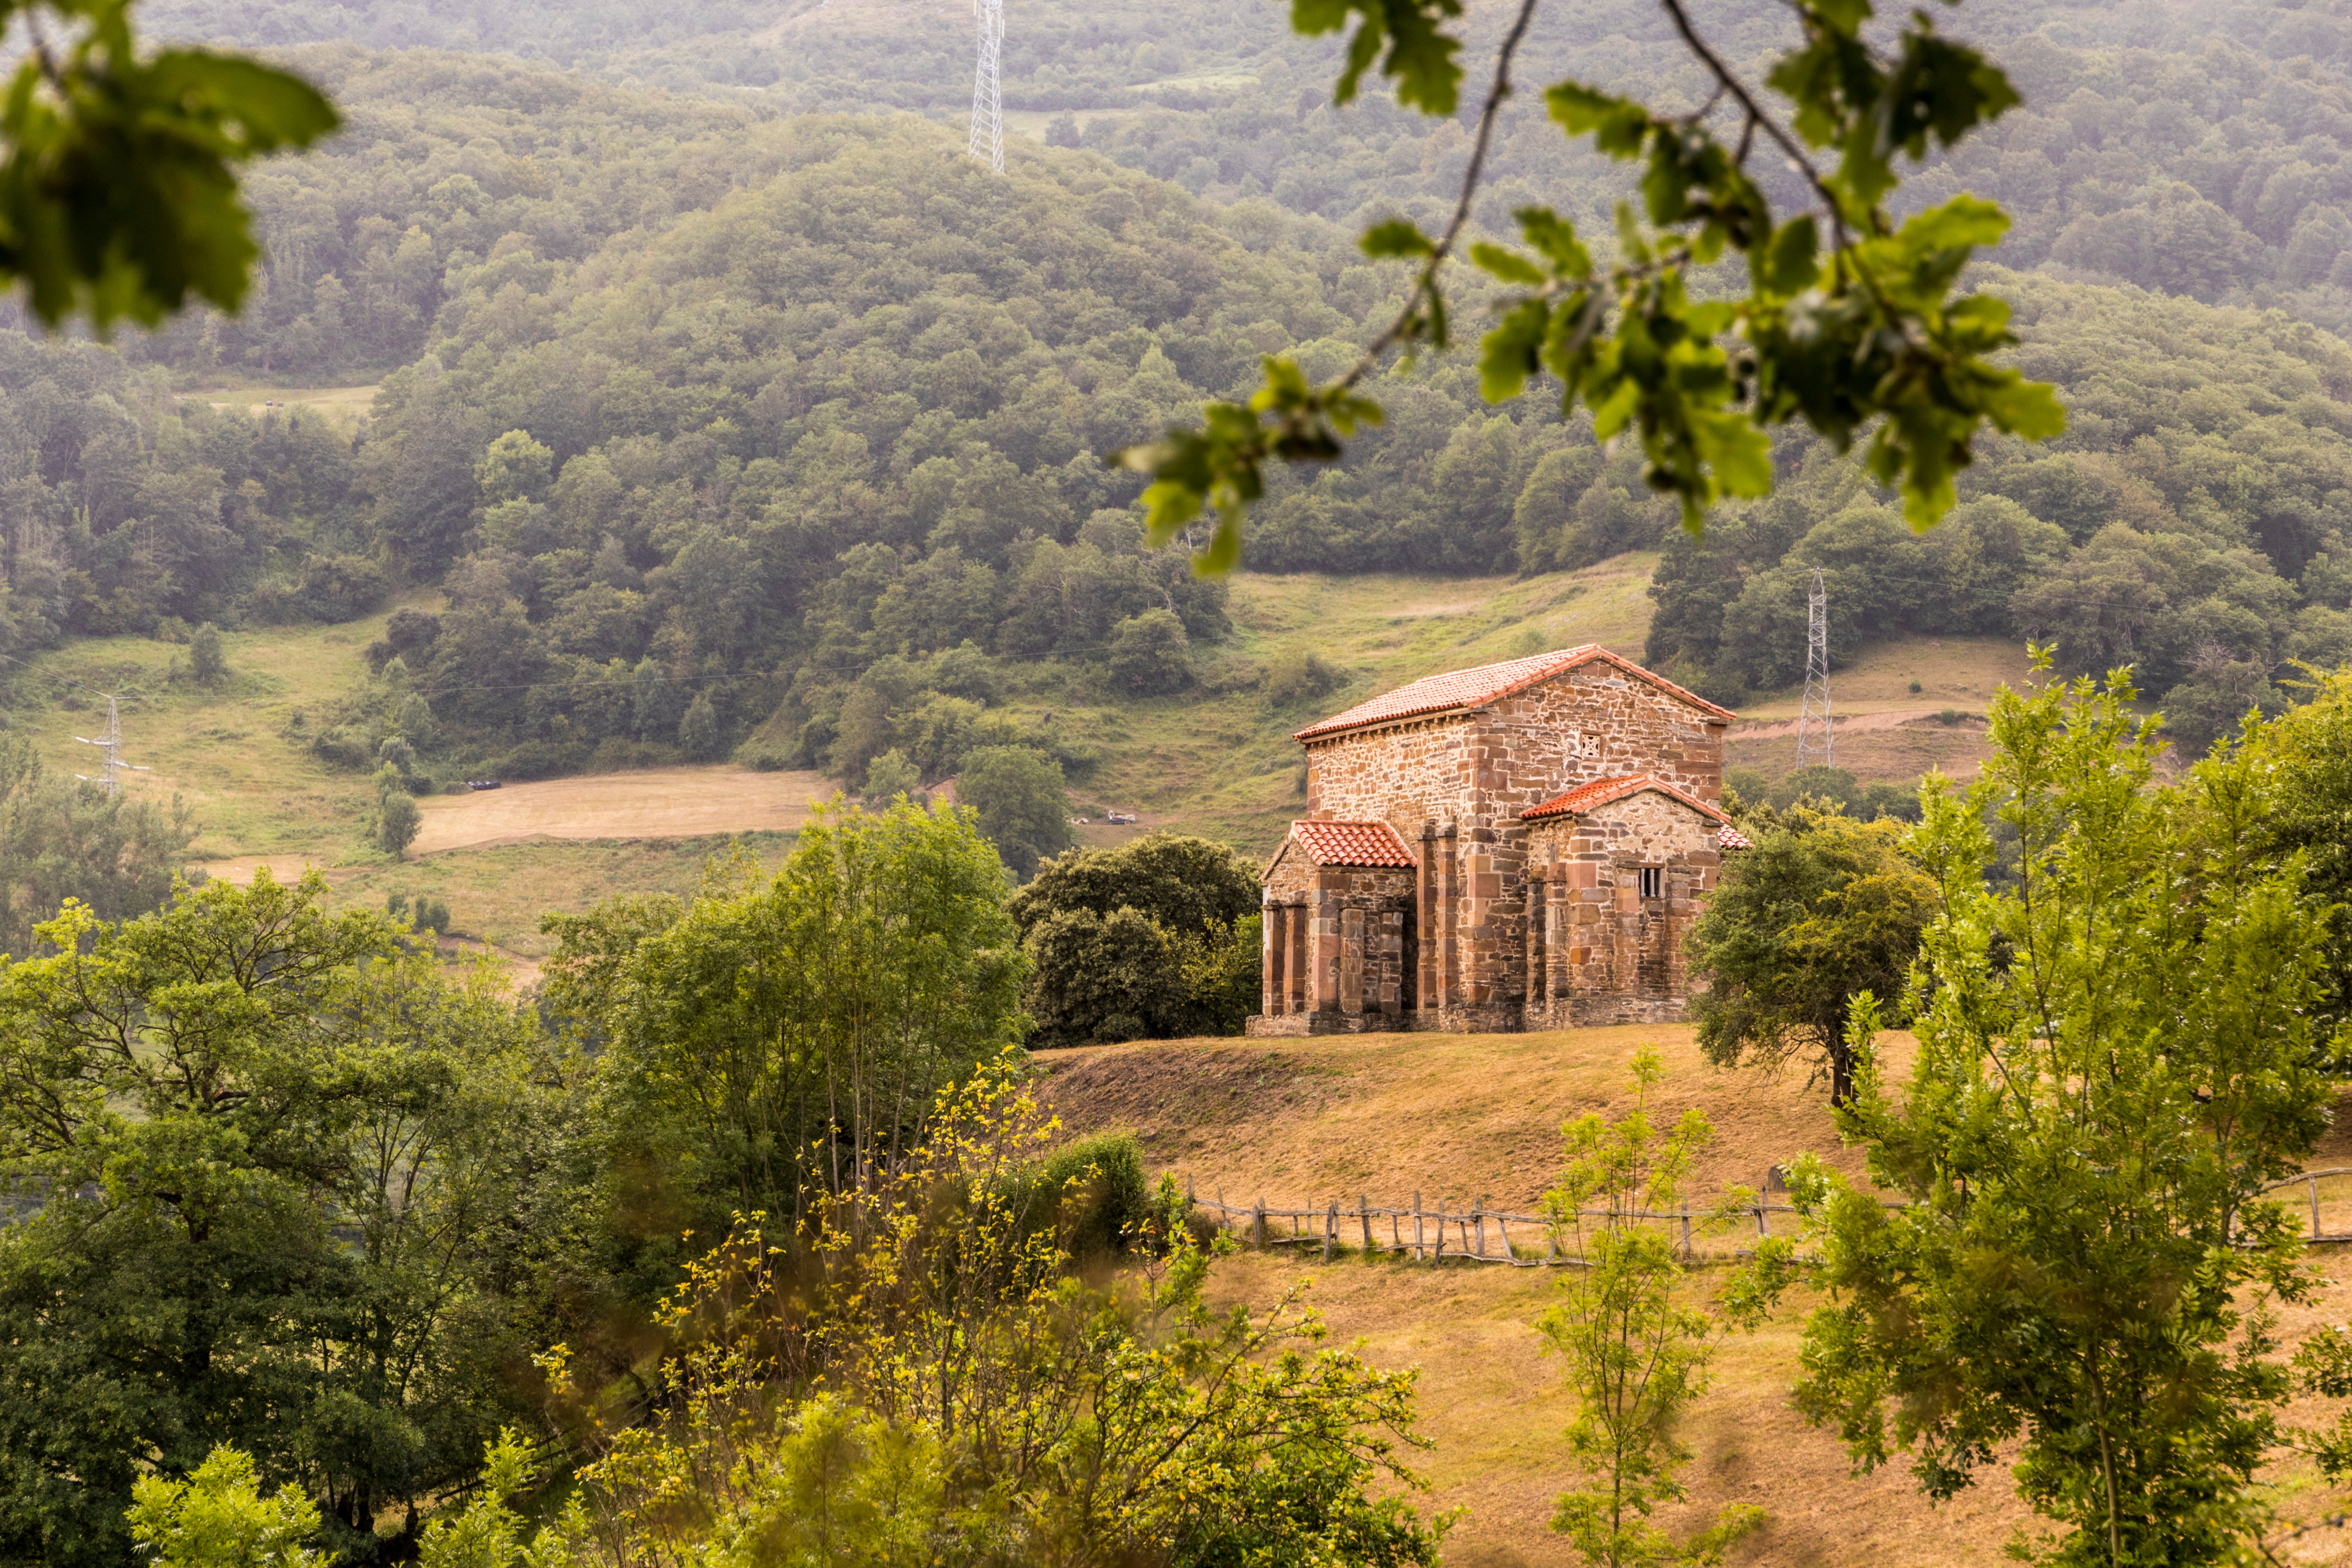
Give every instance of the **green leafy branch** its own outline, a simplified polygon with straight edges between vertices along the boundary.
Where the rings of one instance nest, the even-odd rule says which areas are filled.
[[[1637,434],[1651,487],[1680,497],[1685,526],[1696,531],[1717,500],[1769,495],[1774,479],[1769,430],[1801,420],[1845,451],[1869,429],[1864,459],[1877,482],[1900,489],[1914,527],[1928,527],[1957,501],[1955,479],[1982,426],[2037,440],[2064,428],[2053,392],[1987,357],[2017,342],[2000,300],[1951,292],[1977,247],[1999,242],[2010,221],[2000,206],[1965,194],[1895,226],[1883,204],[1899,184],[1894,160],[1950,145],[2020,100],[2000,69],[1913,12],[1889,57],[1863,37],[1869,0],[1792,0],[1803,43],[1777,60],[1765,81],[1791,106],[1785,124],[1699,36],[1680,0],[1659,0],[1715,88],[1696,111],[1673,116],[1572,81],[1545,90],[1549,118],[1614,159],[1643,162],[1640,216],[1629,202],[1617,208],[1615,259],[1601,266],[1570,222],[1545,205],[1517,209],[1520,244],[1470,243],[1468,259],[1507,289],[1491,303],[1479,368],[1488,401],[1518,397],[1539,372],[1559,383],[1563,414],[1583,403],[1601,440]],[[1239,563],[1246,508],[1262,497],[1268,461],[1336,461],[1358,427],[1381,422],[1381,405],[1359,388],[1393,348],[1446,350],[1453,339],[1442,273],[1462,240],[1536,0],[1524,0],[1502,42],[1457,201],[1446,227],[1433,237],[1405,219],[1376,224],[1360,241],[1367,255],[1418,263],[1404,306],[1345,374],[1313,385],[1291,359],[1267,356],[1263,386],[1244,404],[1210,403],[1200,422],[1109,459],[1151,477],[1143,495],[1152,542],[1163,544],[1211,509],[1219,523],[1196,568],[1223,573]],[[1315,35],[1358,23],[1334,100],[1347,102],[1369,68],[1394,79],[1397,99],[1436,115],[1454,112],[1463,72],[1444,25],[1460,17],[1459,0],[1294,0],[1293,27]],[[1812,200],[1780,219],[1748,168],[1760,143],[1779,151]],[[1748,263],[1745,299],[1695,300],[1685,276],[1737,252]],[[1738,129],[1727,143],[1707,123],[1727,104]]]
[[[282,148],[307,146],[336,129],[340,119],[327,100],[299,78],[246,58],[199,49],[172,49],[140,58],[129,23],[129,0],[51,0],[31,5],[0,0],[0,30],[22,18],[29,40],[0,105],[0,277],[22,280],[31,311],[47,326],[79,315],[101,331],[124,317],[150,326],[184,307],[191,294],[231,311],[242,302],[258,251],[233,166]],[[64,49],[53,47],[43,26],[44,14],[78,35]]]

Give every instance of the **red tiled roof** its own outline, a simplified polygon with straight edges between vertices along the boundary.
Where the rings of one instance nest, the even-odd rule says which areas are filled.
[[[1388,721],[1481,706],[1519,691],[1573,668],[1596,659],[1604,661],[1706,712],[1728,721],[1737,715],[1594,643],[1579,647],[1425,678],[1372,699],[1296,732],[1293,739],[1303,741]]]
[[[1718,830],[1717,839],[1719,849],[1727,851],[1753,849],[1753,843],[1735,826],[1727,824]]]
[[[1718,809],[1672,784],[1648,774],[1593,780],[1517,814],[1524,820],[1586,813],[1599,806],[1646,790],[1657,790],[1720,822],[1727,824],[1728,818]]]
[[[1290,834],[1318,865],[1409,868],[1418,862],[1397,831],[1385,822],[1349,822],[1320,820],[1301,820],[1291,823]]]

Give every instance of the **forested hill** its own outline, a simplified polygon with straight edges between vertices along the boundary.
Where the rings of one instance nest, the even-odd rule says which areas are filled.
[[[1988,46],[2028,100],[1914,184],[1906,200],[1923,202],[1965,187],[2001,200],[2020,220],[2003,259],[2213,300],[2278,305],[2339,331],[2352,320],[2352,272],[2336,275],[2352,237],[2352,26],[2342,1],[2258,0],[1973,0],[1938,12],[1939,26]],[[1025,0],[1014,10],[1004,49],[1004,100],[1021,133],[1086,144],[1221,203],[1257,197],[1355,226],[1376,212],[1448,202],[1468,151],[1465,120],[1430,121],[1378,98],[1336,111],[1327,103],[1338,61],[1336,39],[1293,37],[1277,0],[1176,0],[1165,5]],[[150,0],[142,12],[159,31],[276,46],[321,39],[501,51],[630,82],[658,83],[775,110],[901,109],[958,121],[970,105],[972,39],[967,8],[931,0],[789,0],[779,11],[719,0],[651,9],[579,0],[519,9],[432,0],[325,5],[317,0]],[[1698,102],[1706,89],[1654,0],[1583,0],[1544,6],[1522,57],[1524,80],[1575,77],[1663,103]],[[1484,212],[1496,224],[1532,194],[1601,227],[1627,175],[1570,146],[1528,94],[1507,113]],[[1791,38],[1789,13],[1768,0],[1719,0],[1694,10],[1729,57],[1756,71]],[[1471,6],[1473,41],[1489,44],[1507,6]]]
[[[936,779],[976,745],[1024,741],[1084,765],[1082,750],[1011,723],[997,700],[1057,669],[1141,694],[1183,689],[1193,647],[1225,635],[1222,589],[1139,547],[1131,480],[1098,458],[1250,380],[1261,353],[1291,352],[1318,372],[1343,363],[1392,299],[1395,275],[1364,263],[1345,227],[1258,201],[1223,206],[1087,151],[1015,144],[1002,179],[963,158],[961,132],[907,116],[779,116],[464,56],[374,56],[341,46],[300,56],[345,101],[353,129],[320,154],[272,165],[257,188],[274,260],[267,297],[247,321],[191,321],[117,352],[0,338],[0,475],[8,489],[8,653],[74,635],[359,614],[403,585],[444,587],[446,612],[402,615],[376,655],[383,674],[310,732],[324,755],[371,768],[399,734],[439,773],[478,763],[520,775],[688,753],[821,764],[853,781],[893,747]],[[1390,418],[1334,472],[1278,475],[1251,529],[1255,570],[1550,571],[1669,542],[1650,657],[1723,699],[1779,684],[1811,565],[1833,571],[1846,642],[1904,626],[2056,637],[2082,668],[2129,655],[2183,712],[2226,715],[2267,700],[2279,660],[2352,651],[2352,360],[2341,342],[2285,316],[2020,273],[1993,279],[2023,306],[2027,366],[2059,382],[2077,416],[2049,449],[1989,448],[1953,521],[1919,540],[1839,461],[1792,438],[1785,495],[1687,542],[1642,487],[1633,450],[1607,457],[1537,398],[1487,409],[1465,354],[1381,384]],[[382,376],[373,420],[354,443],[304,415],[255,420],[181,391],[259,372],[330,382]]]

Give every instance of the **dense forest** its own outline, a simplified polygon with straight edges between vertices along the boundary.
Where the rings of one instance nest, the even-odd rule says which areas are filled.
[[[1328,79],[1328,41],[1292,39],[1270,16],[1043,13],[1008,61],[1008,99],[1039,108],[1116,108],[1016,147],[1001,181],[960,157],[961,133],[918,118],[792,113],[807,106],[950,108],[954,72],[916,47],[882,68],[866,12],[799,12],[778,26],[804,50],[770,89],[690,95],[598,80],[750,24],[721,6],[646,22],[583,6],[522,40],[490,11],[443,39],[593,69],[328,43],[294,50],[350,119],[331,146],[254,179],[269,264],[243,317],[199,313],[113,352],[0,335],[0,443],[9,572],[0,654],[93,635],[363,614],[411,585],[445,589],[446,611],[404,616],[374,657],[383,678],[310,729],[323,756],[369,768],[400,738],[427,774],[487,764],[520,776],[680,754],[824,766],[854,783],[887,751],[943,777],[975,746],[1021,742],[1083,769],[1085,746],[990,714],[1021,668],[1045,659],[1139,693],[1180,689],[1226,626],[1221,588],[1138,546],[1132,481],[1099,458],[1250,384],[1260,354],[1288,352],[1317,374],[1348,363],[1401,281],[1354,251],[1352,228],[1379,205],[1434,204],[1459,173],[1462,129],[1373,101],[1339,110],[1284,84]],[[1465,356],[1441,357],[1381,384],[1388,417],[1332,469],[1278,473],[1254,521],[1247,564],[1260,571],[1543,572],[1664,547],[1649,658],[1722,700],[1787,684],[1811,570],[1831,576],[1839,657],[1897,629],[2058,638],[2072,668],[2132,661],[2195,741],[2251,703],[2279,704],[2285,661],[2338,659],[2352,645],[2352,496],[2343,472],[2352,365],[2333,325],[2352,110],[2332,18],[2310,12],[1992,7],[1965,13],[2015,61],[2029,102],[1910,183],[1911,200],[1970,186],[2005,200],[2019,221],[1987,282],[2019,304],[2025,368],[2059,384],[2074,423],[2047,447],[1988,447],[1947,527],[1916,538],[1853,470],[1805,437],[1782,442],[1783,492],[1691,540],[1643,486],[1633,453],[1608,454],[1536,398],[1489,409]],[[1546,23],[1538,69],[1605,57],[1614,79],[1672,101],[1687,66],[1651,9],[1625,3]],[[1594,222],[1622,184],[1528,110],[1505,122],[1490,206],[1540,190]],[[400,44],[438,13],[294,7],[159,12],[170,30]],[[382,385],[356,441],[300,413],[254,419],[185,394],[225,376]],[[1206,72],[1220,86],[1151,110],[1114,78]],[[1776,22],[1741,10],[1720,19],[1749,54],[1774,47]]]

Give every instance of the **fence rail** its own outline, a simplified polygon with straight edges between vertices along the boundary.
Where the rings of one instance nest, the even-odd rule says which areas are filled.
[[[1221,1190],[1203,1197],[1187,1179],[1187,1197],[1194,1208],[1255,1247],[1319,1247],[1326,1263],[1341,1248],[1360,1248],[1366,1255],[1402,1254],[1418,1261],[1456,1260],[1522,1268],[1583,1267],[1583,1258],[1563,1251],[1549,1216],[1487,1208],[1482,1196],[1476,1204],[1455,1206],[1444,1196],[1430,1207],[1417,1191],[1408,1205],[1376,1205],[1360,1193],[1352,1207],[1333,1197],[1319,1207],[1275,1207],[1261,1196],[1245,1205],[1226,1203]],[[1732,1209],[1685,1206],[1667,1211],[1639,1210],[1618,1215],[1665,1226],[1686,1259],[1753,1257],[1748,1225],[1752,1220],[1754,1239],[1771,1237],[1773,1215],[1795,1215],[1794,1206],[1761,1200]],[[2352,1178],[2352,1166],[2300,1173],[2258,1189],[2266,1194],[2303,1184],[2309,1192],[2311,1243],[2352,1243],[2352,1230],[2325,1230],[2319,1184],[2331,1178]],[[1607,1218],[1612,1211],[1582,1210],[1583,1217]],[[1738,1215],[1737,1225],[1716,1229],[1716,1221]],[[1511,1226],[1519,1226],[1523,1241],[1514,1241]],[[1889,1210],[1907,1205],[1884,1201]]]
[[[1194,1208],[1213,1216],[1220,1229],[1233,1231],[1254,1247],[1320,1246],[1325,1262],[1342,1247],[1358,1247],[1367,1255],[1397,1253],[1423,1261],[1456,1260],[1524,1268],[1583,1267],[1583,1258],[1563,1251],[1548,1216],[1486,1208],[1483,1197],[1475,1205],[1450,1206],[1451,1198],[1440,1198],[1433,1208],[1415,1192],[1409,1205],[1379,1205],[1361,1194],[1352,1207],[1333,1198],[1320,1207],[1271,1208],[1261,1196],[1247,1205],[1227,1204],[1221,1192],[1204,1198],[1188,1180],[1187,1195]],[[1678,1248],[1687,1258],[1751,1256],[1751,1249],[1717,1245],[1732,1232],[1709,1234],[1723,1210],[1686,1206],[1670,1211],[1640,1210],[1619,1215],[1679,1229]],[[1772,1215],[1796,1214],[1790,1205],[1760,1202],[1728,1212],[1742,1217],[1738,1237],[1746,1237],[1746,1222],[1752,1219],[1755,1237],[1769,1237]],[[1513,1240],[1512,1226],[1520,1226],[1523,1241]],[[1587,1216],[1602,1217],[1610,1211],[1586,1210]],[[1276,1226],[1287,1224],[1289,1235],[1276,1234]]]

